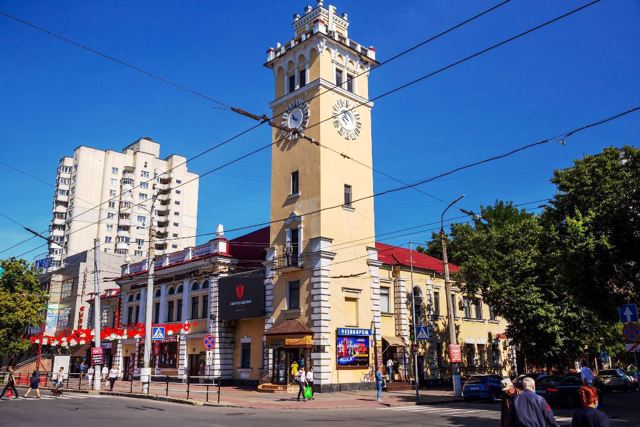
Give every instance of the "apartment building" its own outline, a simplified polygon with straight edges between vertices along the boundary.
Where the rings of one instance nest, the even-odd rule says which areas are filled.
[[[156,252],[159,256],[167,251],[180,250],[195,244],[195,235],[197,223],[198,195],[198,175],[188,171],[185,157],[177,155],[160,158],[160,144],[145,136],[125,147],[121,152],[80,146],[74,150],[73,156],[61,158],[58,169],[53,204],[53,215],[50,228],[49,263],[50,268],[57,268],[63,265],[65,258],[93,247],[95,238],[99,239],[102,252],[128,257],[142,257],[147,255],[149,228],[152,219],[156,228]]]

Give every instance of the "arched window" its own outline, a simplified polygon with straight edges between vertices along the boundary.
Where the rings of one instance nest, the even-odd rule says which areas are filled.
[[[416,286],[413,288],[415,308],[416,322],[421,322],[422,316],[422,306],[423,300],[422,293],[419,287]]]
[[[141,297],[140,293],[137,293],[135,296],[135,300],[138,301],[139,301]]]
[[[207,280],[202,283],[201,289],[208,289],[209,287],[209,281]]]
[[[156,297],[156,298],[161,296],[161,291],[160,289],[156,289],[154,293],[154,297]]]
[[[133,302],[134,298],[134,295],[133,294],[129,294],[128,299],[127,301],[129,302]]]
[[[183,285],[179,285],[176,291],[176,293],[182,293],[183,291]]]
[[[200,289],[200,286],[198,282],[194,282],[193,284],[192,282],[191,289],[192,291],[196,291]]]
[[[169,287],[167,294],[169,295],[173,295],[175,293],[175,289],[173,287]]]

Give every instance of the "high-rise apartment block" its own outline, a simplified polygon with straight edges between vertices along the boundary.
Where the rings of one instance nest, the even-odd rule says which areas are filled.
[[[57,268],[63,264],[65,258],[93,247],[95,238],[99,239],[101,251],[127,257],[147,256],[150,224],[154,220],[156,241],[155,246],[157,255],[194,245],[197,222],[198,196],[198,175],[188,171],[185,157],[172,155],[164,159],[160,159],[160,145],[149,138],[145,137],[134,142],[120,152],[81,146],[75,149],[72,157],[63,157],[60,161],[57,174],[50,234],[51,242],[49,246],[50,267]]]

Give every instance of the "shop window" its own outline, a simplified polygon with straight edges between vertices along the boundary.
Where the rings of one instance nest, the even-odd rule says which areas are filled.
[[[182,299],[178,299],[177,302],[176,321],[178,322],[182,321],[182,313],[183,301]]]
[[[198,318],[199,314],[199,297],[194,295],[191,299],[191,318],[194,319]]]
[[[434,292],[433,295],[433,315],[436,316],[440,316],[440,293],[438,292]]]
[[[174,320],[174,314],[175,302],[173,301],[168,301],[167,306],[167,322],[173,322]]]
[[[202,312],[200,318],[207,318],[208,306],[208,297],[209,296],[206,295],[202,296]]]
[[[292,281],[288,282],[287,293],[286,298],[287,296],[287,309],[300,309],[300,281]]]
[[[154,323],[159,323],[160,307],[160,303],[158,302],[157,301],[154,305]]]
[[[160,344],[159,353],[158,358],[159,356],[158,364],[160,368],[177,368],[177,342],[171,342],[169,343],[164,343]]]
[[[381,312],[384,313],[391,313],[390,298],[390,289],[387,287],[380,287],[380,300]]]
[[[353,297],[345,297],[345,311],[344,309],[345,317],[345,326],[350,327],[358,327],[358,299]]]
[[[242,343],[241,352],[241,364],[240,368],[247,369],[251,368],[251,343]]]

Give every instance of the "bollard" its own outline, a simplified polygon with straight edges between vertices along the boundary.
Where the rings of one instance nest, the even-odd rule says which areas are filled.
[[[133,387],[133,375],[131,375],[130,378],[130,392],[132,395]]]
[[[166,379],[166,392],[165,396],[168,396],[169,386],[169,377],[167,374]]]
[[[190,395],[190,377],[191,376],[187,375],[187,400],[189,399]]]
[[[208,404],[209,400],[209,385],[207,382],[206,387],[206,401]]]
[[[221,385],[221,380],[219,377],[218,382],[217,400],[217,403],[220,404]]]

